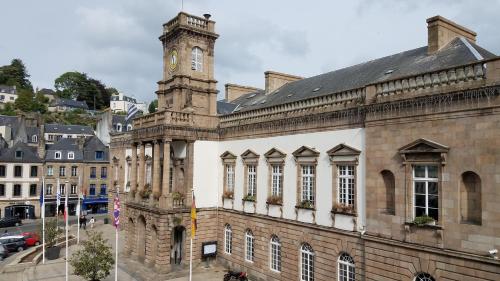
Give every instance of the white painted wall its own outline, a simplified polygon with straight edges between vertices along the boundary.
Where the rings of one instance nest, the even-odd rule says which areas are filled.
[[[0,184],[5,184],[5,196],[0,199],[13,200],[18,200],[38,198],[40,194],[39,193],[39,187],[40,178],[43,173],[42,166],[33,164],[19,163],[1,163],[6,166],[6,177],[0,177]],[[21,184],[21,197],[13,197],[13,188],[14,184]],[[14,166],[22,166],[22,177],[14,177]],[[30,166],[38,166],[38,177],[30,177]],[[29,189],[31,184],[37,184],[37,192],[34,196],[30,196]]]
[[[219,175],[222,168],[220,159],[219,142],[209,141],[196,141],[194,144],[194,154],[193,177],[193,186],[196,198],[196,206],[200,208],[214,207],[218,206],[218,202],[220,201],[222,190],[218,188],[222,184],[222,179]]]

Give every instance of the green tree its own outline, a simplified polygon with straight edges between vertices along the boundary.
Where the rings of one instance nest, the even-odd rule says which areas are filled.
[[[5,65],[0,67],[0,84],[8,85],[11,86],[15,86],[21,89],[30,90],[28,91],[33,91],[32,85],[28,78],[30,77],[24,64],[21,59],[13,59],[10,65]]]
[[[76,251],[71,257],[69,261],[72,266],[73,266],[75,274],[82,277],[87,280],[96,281],[102,280],[108,276],[113,265],[114,261],[110,246],[108,244],[108,240],[102,237],[102,232],[87,231],[88,239],[82,242],[83,247]]]
[[[149,104],[148,109],[149,113],[153,113],[157,111],[158,105],[158,100],[156,99],[154,100]]]
[[[12,103],[9,102],[4,105],[3,109],[0,109],[0,115],[15,116],[16,116],[16,113],[14,109],[13,103]]]
[[[111,94],[117,89],[111,88],[106,88],[105,84],[98,80],[90,77],[87,74],[78,72],[67,72],[56,78],[54,86],[57,92],[56,92],[59,97],[69,99],[75,99],[81,101],[85,101],[89,108],[94,109],[103,109],[109,106]]]
[[[30,112],[33,110],[34,104],[34,97],[32,92],[27,90],[21,90],[19,91],[18,92],[18,96],[14,103],[15,107],[20,110],[24,112]]]

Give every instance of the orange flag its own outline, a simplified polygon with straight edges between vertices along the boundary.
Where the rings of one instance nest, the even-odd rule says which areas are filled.
[[[197,228],[197,217],[196,210],[195,197],[193,192],[191,211],[191,237],[194,239]]]

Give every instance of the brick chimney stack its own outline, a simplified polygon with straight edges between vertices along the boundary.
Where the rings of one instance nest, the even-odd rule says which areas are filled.
[[[271,93],[286,84],[290,82],[292,82],[303,79],[303,77],[282,73],[271,71],[266,71],[265,74],[265,94],[267,95]]]
[[[245,86],[234,84],[225,84],[225,99],[229,102],[230,102],[242,96],[243,95],[250,93],[262,91],[262,90],[257,88]]]
[[[38,145],[37,149],[38,155],[42,160],[43,158],[44,160],[46,151],[44,133],[44,124],[40,124],[39,129],[40,127],[39,131],[40,133],[38,137]]]
[[[432,54],[435,53],[445,46],[454,39],[458,37],[463,37],[468,40],[475,43],[477,34],[473,31],[445,18],[438,15],[427,19],[428,29],[428,54]]]

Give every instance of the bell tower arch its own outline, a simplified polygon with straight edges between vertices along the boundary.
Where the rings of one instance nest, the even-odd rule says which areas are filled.
[[[210,19],[210,15],[206,14],[202,17],[194,16],[181,11],[176,17],[163,25],[163,33],[159,38],[163,45],[163,78],[158,83],[159,87],[157,92],[158,98],[158,110],[166,110],[216,116],[217,82],[214,78],[214,49],[215,41],[219,35],[214,31],[215,22]]]

